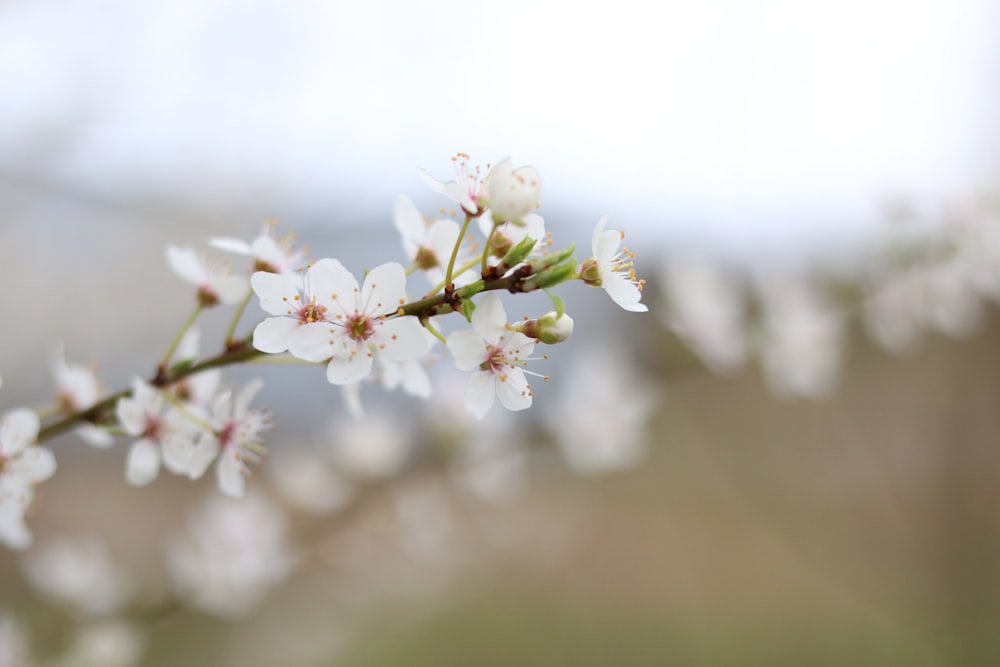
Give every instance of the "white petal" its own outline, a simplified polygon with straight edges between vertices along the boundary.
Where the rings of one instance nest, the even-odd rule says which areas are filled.
[[[596,242],[595,247],[595,257],[602,272],[608,269],[611,262],[618,253],[619,248],[622,242],[621,232],[617,230],[608,230],[603,232]]]
[[[504,308],[501,299],[497,294],[490,292],[483,296],[477,304],[473,313],[471,323],[474,330],[488,343],[495,344],[500,340],[506,331],[505,326],[507,322]]]
[[[12,549],[21,550],[26,549],[32,543],[32,537],[23,520],[24,510],[24,505],[16,499],[6,498],[0,498],[0,541]]]
[[[332,357],[337,348],[336,343],[337,336],[343,333],[342,327],[326,322],[315,322],[308,324],[302,325],[290,335],[288,342],[288,351],[297,358],[312,362],[320,362]]]
[[[199,479],[204,475],[211,463],[215,460],[221,450],[217,438],[207,437],[199,440],[191,452],[188,462],[188,468],[187,473],[190,479],[194,480]]]
[[[348,413],[356,420],[365,420],[365,411],[361,399],[361,383],[342,385],[342,397]]]
[[[634,312],[644,312],[648,310],[647,306],[639,302],[641,298],[641,292],[638,287],[622,274],[614,273],[608,273],[602,277],[602,286],[615,303],[627,311]]]
[[[240,302],[245,298],[248,288],[248,279],[244,276],[234,276],[224,276],[218,277],[213,281],[212,286],[219,299],[223,304],[230,305],[236,304]]]
[[[193,359],[197,358],[200,340],[200,330],[196,327],[190,327],[182,337],[175,351],[174,358],[179,361]]]
[[[372,315],[391,313],[395,312],[406,300],[406,280],[405,269],[399,263],[389,262],[378,266],[371,270],[365,278],[364,285],[362,289],[361,303],[365,313]]]
[[[274,316],[297,315],[301,302],[298,286],[298,281],[293,277],[262,271],[258,271],[251,276],[250,283],[252,288],[259,298],[261,308],[269,314]]]
[[[401,235],[405,254],[409,260],[414,259],[417,250],[427,234],[427,229],[423,217],[410,199],[404,196],[398,196],[394,204],[393,215],[394,226]]]
[[[114,437],[109,433],[101,428],[91,424],[81,424],[74,429],[74,433],[88,444],[95,447],[105,449],[111,447],[114,443]]]
[[[592,253],[595,258],[597,258],[599,254],[598,250],[599,242],[601,238],[608,220],[609,216],[605,215],[600,219],[595,227],[592,237]]]
[[[20,408],[12,411],[5,416],[0,427],[0,453],[4,458],[13,457],[25,449],[37,439],[40,421],[36,413],[28,409]]]
[[[403,377],[402,384],[404,392],[409,395],[424,399],[428,399],[431,395],[432,391],[432,386],[428,375],[425,368],[421,363],[415,361],[403,363]]]
[[[137,441],[130,447],[126,465],[126,479],[129,484],[135,486],[145,486],[154,480],[158,475],[161,463],[161,454],[159,446],[145,438]]]
[[[285,266],[289,260],[288,253],[279,246],[275,239],[269,236],[259,236],[252,242],[251,249],[252,255],[258,260],[278,269],[296,269],[300,267],[289,267]]]
[[[353,275],[336,259],[324,258],[314,264],[307,273],[305,284],[307,293],[310,299],[315,298],[316,302],[331,311],[331,315],[335,313],[347,313],[352,314],[356,311],[357,294],[359,286]]]
[[[11,474],[25,483],[32,484],[47,480],[56,472],[57,466],[55,457],[51,450],[45,447],[37,446],[31,446],[12,462],[8,464]]]
[[[244,473],[244,467],[234,454],[227,451],[222,454],[216,468],[218,485],[221,492],[226,495],[235,498],[241,498],[245,495],[246,481]]]
[[[509,410],[514,411],[522,410],[531,406],[532,398],[525,374],[520,368],[511,368],[507,370],[504,378],[496,377],[496,393],[502,405]]]
[[[300,324],[299,320],[288,317],[270,317],[258,324],[253,333],[253,345],[256,350],[271,354],[275,354],[287,351],[291,335],[299,328]]]
[[[345,356],[338,356],[331,359],[327,367],[327,379],[331,384],[342,385],[358,382],[370,374],[373,363],[372,354],[365,345],[361,344],[355,347],[356,352]]]
[[[424,328],[416,317],[407,316],[389,319],[378,325],[372,339],[376,346],[390,358],[401,362],[414,361],[425,355],[429,348],[428,341]]]
[[[493,404],[495,392],[493,374],[486,371],[477,371],[469,378],[466,394],[466,406],[469,413],[477,419],[482,419]]]
[[[166,257],[169,267],[179,276],[186,281],[199,286],[205,282],[207,275],[207,271],[204,263],[194,249],[187,247],[182,248],[170,245],[166,250]]]
[[[264,383],[261,378],[255,378],[247,383],[240,391],[237,395],[234,407],[234,415],[240,419],[247,414],[249,406],[253,399],[263,387]]]
[[[251,246],[243,240],[232,238],[211,238],[208,245],[218,249],[236,254],[247,256],[252,254]]]
[[[465,329],[451,333],[447,339],[446,346],[453,356],[456,368],[462,371],[469,371],[478,370],[481,364],[486,361],[488,352],[486,344],[480,334],[470,329]]]

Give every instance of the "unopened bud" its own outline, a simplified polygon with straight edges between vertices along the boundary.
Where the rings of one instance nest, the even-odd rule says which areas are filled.
[[[579,274],[584,283],[591,286],[600,287],[603,282],[601,276],[600,267],[596,259],[592,257],[579,265]]]
[[[518,331],[545,344],[554,344],[562,342],[569,338],[573,331],[574,324],[572,318],[564,313],[560,317],[553,310],[537,319],[531,319],[512,325],[513,329]]]

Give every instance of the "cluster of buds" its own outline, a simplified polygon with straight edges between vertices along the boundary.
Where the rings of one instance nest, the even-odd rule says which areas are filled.
[[[244,275],[192,248],[167,247],[167,265],[195,288],[195,308],[167,349],[151,378],[134,378],[130,388],[101,397],[93,371],[58,360],[59,407],[47,423],[31,410],[19,409],[5,415],[0,433],[0,541],[21,549],[32,540],[23,520],[35,484],[51,477],[57,467],[51,451],[37,444],[72,428],[97,447],[113,446],[115,436],[134,437],[126,463],[126,481],[139,486],[151,483],[163,469],[196,480],[214,464],[218,486],[225,495],[243,497],[250,463],[258,463],[264,452],[262,436],[271,425],[270,416],[249,406],[263,385],[258,379],[235,391],[221,386],[220,367],[269,357],[324,366],[328,382],[343,387],[350,411],[361,414],[358,386],[369,379],[425,399],[433,394],[426,366],[441,356],[433,348],[442,342],[459,370],[470,373],[464,400],[468,413],[481,420],[496,401],[513,412],[532,406],[534,391],[528,377],[549,377],[527,369],[537,343],[554,344],[569,339],[574,323],[553,288],[574,279],[604,289],[625,311],[646,311],[640,300],[643,281],[636,277],[629,250],[621,248],[622,232],[606,229],[607,217],[600,219],[592,237],[592,257],[580,263],[573,257],[574,245],[557,250],[540,214],[541,180],[537,170],[505,159],[484,171],[470,168],[467,154],[454,157],[457,179],[443,183],[421,171],[428,186],[457,203],[461,217],[424,218],[410,200],[400,196],[393,211],[407,263],[387,262],[368,270],[360,281],[336,258],[309,259],[292,237],[277,238],[270,222],[254,240],[212,239],[212,248],[252,259]],[[196,321],[202,310],[222,305],[237,306],[221,353],[199,359]],[[510,324],[499,293],[520,294],[540,290],[549,294],[556,310]],[[255,295],[266,317],[242,338],[236,330]],[[431,287],[415,298],[408,280],[416,272],[424,273]],[[449,318],[463,324],[448,332],[444,324]]]

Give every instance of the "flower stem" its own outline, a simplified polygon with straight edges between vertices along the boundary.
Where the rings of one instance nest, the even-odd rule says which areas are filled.
[[[480,260],[478,258],[471,260],[459,268],[455,273],[456,276],[460,276],[477,264]],[[443,280],[437,284],[428,292],[428,296],[432,296],[439,292],[445,285],[450,284],[445,280]]]
[[[200,300],[194,309],[182,325],[170,343],[161,362],[161,366],[165,368],[170,365],[170,361],[176,349],[184,335],[193,324],[199,315],[202,309],[202,305]]]
[[[237,326],[254,292],[252,288],[251,288],[238,306],[233,316],[228,329],[227,329],[225,341],[228,344],[234,340],[235,332]]]
[[[487,269],[487,259],[490,253],[490,250],[492,239],[498,227],[498,223],[494,223],[484,245],[484,247],[481,259],[481,273],[485,276]]]
[[[439,340],[443,343],[447,343],[446,338],[431,324],[427,318],[422,318],[420,321],[423,326],[426,329]]]
[[[214,357],[189,366],[179,368],[172,372],[167,370],[165,375],[159,372],[149,383],[161,388],[208,369],[251,361],[266,354],[253,348],[249,339],[229,345],[226,350]],[[132,394],[132,389],[126,389],[110,395],[86,409],[71,413],[58,420],[47,425],[40,429],[37,440],[41,442],[52,438],[70,429],[77,424],[82,422],[99,423],[112,412],[118,400]]]
[[[444,281],[444,287],[452,286],[454,267],[460,247],[470,224],[473,216],[466,214],[465,219],[459,233],[452,251],[447,268]]]

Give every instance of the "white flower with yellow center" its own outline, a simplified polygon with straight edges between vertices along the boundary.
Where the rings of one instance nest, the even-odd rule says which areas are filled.
[[[647,306],[640,303],[641,291],[645,281],[637,278],[633,265],[634,253],[620,246],[625,232],[618,230],[604,230],[609,216],[603,216],[597,224],[592,239],[592,247],[593,257],[581,264],[580,275],[587,284],[602,287],[621,308],[633,312],[644,312],[648,310]]]
[[[534,348],[534,340],[508,327],[505,312],[500,298],[495,293],[488,293],[481,299],[473,313],[471,323],[473,328],[454,332],[447,338],[447,346],[453,357],[457,368],[463,371],[474,371],[467,386],[466,407],[470,413],[479,420],[486,415],[496,395],[504,407],[513,411],[524,410],[532,405],[532,389],[528,382],[524,368]]]
[[[336,260],[330,260],[329,283],[324,294],[327,311],[323,321],[304,324],[289,339],[289,350],[295,357],[314,362],[329,360],[326,377],[332,384],[343,385],[358,382],[370,374],[375,356],[383,354],[397,362],[414,361],[429,349],[423,328],[415,317],[395,316],[400,306],[406,303],[405,271],[399,263],[387,263],[370,270],[360,288],[352,274]]]

